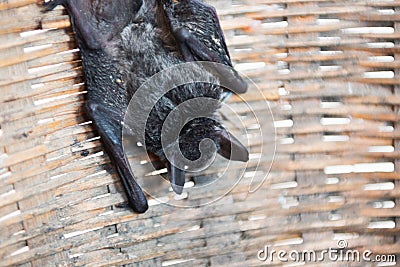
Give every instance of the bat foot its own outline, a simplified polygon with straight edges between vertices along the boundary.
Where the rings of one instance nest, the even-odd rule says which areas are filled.
[[[50,11],[52,10],[59,5],[64,5],[66,4],[66,0],[55,0],[51,1],[43,2],[42,6],[44,7],[44,11]]]

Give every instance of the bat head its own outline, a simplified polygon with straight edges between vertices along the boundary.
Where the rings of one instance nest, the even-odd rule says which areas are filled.
[[[179,136],[179,147],[180,151],[185,158],[191,161],[195,161],[200,159],[203,153],[208,154],[216,149],[217,153],[229,160],[240,161],[244,162],[248,161],[249,155],[248,151],[245,146],[218,122],[212,119],[200,117],[192,120],[184,126]],[[181,193],[185,182],[185,171],[176,161],[177,157],[173,155],[167,163],[169,180],[174,191],[179,194]],[[201,144],[203,140],[208,140],[206,139],[213,141],[206,144]]]
[[[246,147],[218,122],[210,118],[196,118],[185,125],[182,130],[179,139],[179,146],[183,155],[186,158],[193,161],[199,159],[201,155],[200,144],[203,140],[208,139],[213,141],[218,153],[227,159],[246,162],[248,159],[248,152]]]

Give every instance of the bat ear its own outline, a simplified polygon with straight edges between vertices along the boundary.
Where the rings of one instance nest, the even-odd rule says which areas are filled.
[[[185,182],[185,171],[180,169],[173,165],[173,161],[172,163],[169,162],[167,163],[168,175],[173,191],[177,194],[181,194],[182,193]]]
[[[236,138],[230,133],[223,129],[218,129],[220,128],[216,129],[216,134],[219,145],[218,153],[222,156],[226,158],[231,160],[238,161],[247,162],[249,158],[249,153],[245,146]]]

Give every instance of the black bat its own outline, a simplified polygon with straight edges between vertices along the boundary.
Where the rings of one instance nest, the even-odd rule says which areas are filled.
[[[122,123],[129,101],[141,84],[155,74],[174,65],[187,61],[199,60],[212,61],[231,66],[230,58],[218,20],[214,10],[200,1],[183,1],[179,2],[156,0],[89,0],[85,1],[75,0],[55,0],[44,4],[46,10],[51,10],[58,5],[63,5],[68,11],[77,40],[80,49],[87,87],[86,113],[96,126],[106,152],[110,157],[124,185],[130,206],[137,212],[142,213],[148,209],[147,200],[140,187],[136,182],[123,151],[122,142]],[[167,116],[177,105],[198,97],[207,97],[218,100],[224,97],[227,91],[216,84],[204,83],[195,83],[180,86],[166,93],[155,105],[146,121],[145,138],[147,150],[157,156],[166,164],[171,185],[175,192],[181,193],[185,180],[185,171],[175,165],[173,156],[168,162],[161,143],[161,129]],[[210,105],[210,118],[203,117],[194,119],[185,125],[179,135],[179,146],[183,155],[191,161],[200,158],[199,143],[205,138],[213,139],[219,154],[229,159],[244,161],[248,161],[248,151],[241,143],[222,127],[214,113],[219,107]],[[246,84],[235,71],[226,71],[218,69],[214,71],[223,75],[235,93],[241,93],[247,90]],[[204,75],[212,76],[213,70],[200,70]],[[155,92],[149,91],[149,100]],[[196,26],[207,31],[197,31]],[[147,119],[138,117],[137,121]],[[146,105],[146,100],[141,105]]]

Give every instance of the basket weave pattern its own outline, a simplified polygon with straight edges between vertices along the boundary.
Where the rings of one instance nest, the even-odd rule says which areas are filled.
[[[400,246],[398,237],[400,183],[399,163],[400,47],[400,2],[395,0],[359,1],[297,0],[220,0],[215,3],[233,60],[242,71],[252,79],[265,96],[249,95],[248,99],[261,107],[268,99],[275,120],[277,147],[274,163],[266,181],[256,193],[249,193],[246,184],[240,183],[222,199],[213,204],[194,209],[181,209],[154,203],[144,215],[133,214],[129,209],[115,206],[126,200],[120,181],[102,148],[96,133],[84,117],[85,86],[80,58],[67,14],[62,7],[43,14],[37,0],[8,0],[0,2],[0,266],[107,266],[120,265],[145,266],[247,266],[264,264],[257,259],[257,251],[268,245],[277,249],[292,250],[314,249],[318,251],[335,246],[337,240],[346,239],[350,248],[362,250],[369,249],[376,254],[400,254]],[[271,162],[264,160],[258,170],[250,164],[249,172],[258,171],[261,178],[268,170]],[[264,144],[255,138],[250,139],[251,154],[259,153]],[[238,97],[232,97],[229,102],[239,114],[244,105]],[[354,266],[348,263],[321,262],[312,266]],[[211,192],[205,192],[199,203],[224,189],[217,188]],[[225,116],[225,124],[233,129],[236,122]],[[247,121],[250,130],[255,122]],[[375,266],[372,262],[361,266]]]

